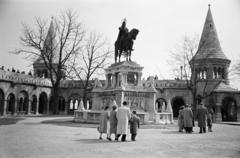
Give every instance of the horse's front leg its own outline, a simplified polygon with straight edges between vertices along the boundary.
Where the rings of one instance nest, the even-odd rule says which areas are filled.
[[[128,55],[129,61],[131,61],[131,52],[130,50]]]

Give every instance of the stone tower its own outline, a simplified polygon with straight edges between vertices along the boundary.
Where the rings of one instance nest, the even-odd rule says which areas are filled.
[[[53,16],[51,20],[51,21],[46,38],[44,42],[44,53],[52,54],[53,56],[52,60],[53,59],[56,59],[56,54],[58,53],[54,53],[57,51],[57,45],[56,38],[55,40],[56,34],[54,25],[54,21]],[[51,77],[49,75],[49,70],[46,66],[42,57],[43,56],[39,56],[37,60],[33,63],[34,75],[36,77],[40,77],[47,78]],[[53,60],[53,67],[57,67],[57,61],[55,60]],[[48,61],[47,61],[48,63],[50,62]]]
[[[209,5],[207,14],[200,41],[198,47],[198,49],[195,55],[190,62],[192,70],[192,77],[193,83],[195,80],[197,91],[197,95],[200,97],[204,95],[206,96],[210,94],[221,82],[228,84],[229,80],[228,79],[228,68],[230,64],[230,61],[226,56],[222,50],[218,37],[215,25],[213,19],[211,11],[210,5]]]

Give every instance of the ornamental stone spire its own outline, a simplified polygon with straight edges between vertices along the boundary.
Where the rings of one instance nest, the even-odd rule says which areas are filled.
[[[218,37],[215,25],[213,19],[211,11],[210,4],[208,6],[208,10],[203,29],[201,36],[201,37],[196,55],[194,57],[195,60],[211,58],[222,59],[228,60],[224,53],[223,53]]]

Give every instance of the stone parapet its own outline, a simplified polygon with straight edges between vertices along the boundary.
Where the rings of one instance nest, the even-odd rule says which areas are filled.
[[[42,78],[38,78],[28,75],[14,72],[2,70],[0,70],[0,80],[3,81],[12,82],[14,84],[19,84],[17,83],[23,84],[27,84],[39,86],[52,87],[51,81],[48,79]]]

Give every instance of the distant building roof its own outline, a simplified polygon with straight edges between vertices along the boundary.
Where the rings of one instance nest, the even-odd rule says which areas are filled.
[[[220,82],[217,87],[212,91],[217,92],[232,92],[236,93],[236,92],[240,93],[240,91],[237,89],[233,88],[229,85],[223,82]]]

